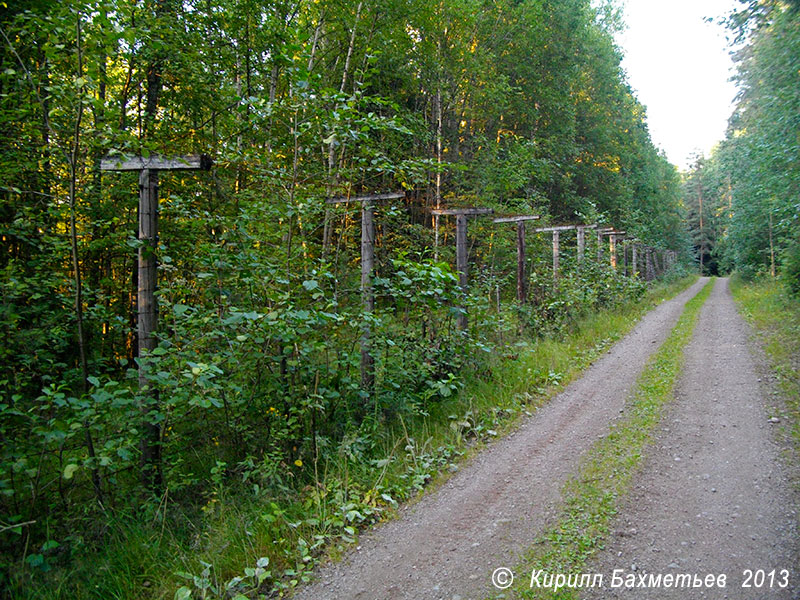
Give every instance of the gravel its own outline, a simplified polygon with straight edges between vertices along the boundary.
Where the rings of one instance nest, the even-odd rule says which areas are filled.
[[[791,482],[796,476],[782,458],[781,448],[788,445],[779,418],[769,416],[774,397],[770,392],[762,356],[750,339],[750,329],[738,314],[729,292],[727,279],[719,279],[702,310],[694,335],[686,350],[686,363],[676,391],[676,399],[666,414],[656,440],[611,530],[615,532],[586,571],[605,574],[604,588],[583,592],[583,598],[689,599],[706,598],[790,600],[800,598],[800,544],[798,540],[798,492]],[[703,577],[725,575],[727,585],[686,589],[609,587],[614,569],[625,569],[624,578],[634,563],[641,574],[692,573]],[[762,586],[743,588],[748,570],[752,571],[751,586],[761,581],[758,570],[765,572]],[[782,588],[782,569],[788,570],[788,586]]]

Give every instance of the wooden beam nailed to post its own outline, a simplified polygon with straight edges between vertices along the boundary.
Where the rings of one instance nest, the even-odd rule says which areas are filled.
[[[516,223],[517,241],[517,299],[520,304],[524,304],[527,300],[527,280],[525,270],[526,257],[525,254],[525,222],[539,219],[539,215],[526,215],[528,216],[505,217],[500,217],[493,220],[494,223]]]
[[[143,419],[143,435],[141,441],[141,456],[142,482],[149,490],[160,494],[163,484],[161,468],[161,433],[160,424],[150,417],[150,413],[158,407],[158,391],[149,385],[146,363],[149,355],[157,346],[156,333],[158,329],[157,278],[158,212],[159,170],[209,170],[213,163],[208,155],[195,155],[171,158],[155,155],[147,157],[108,157],[101,160],[100,171],[139,171],[138,276],[137,305],[137,321],[139,381],[140,390],[145,391],[150,400],[140,406]]]
[[[129,156],[107,157],[101,160],[100,171],[141,171],[147,169],[152,171],[167,170],[210,170],[213,163],[212,159],[207,155],[192,155],[180,157],[166,157],[158,155],[152,155],[148,157]]]
[[[460,209],[435,209],[430,212],[438,216],[445,215],[456,216],[456,250],[457,268],[459,279],[459,284],[465,296],[468,294],[468,257],[467,234],[467,218],[470,216],[479,216],[493,213],[493,209],[487,208],[464,208]],[[461,306],[461,310],[457,320],[458,327],[463,330],[467,328],[467,321],[466,308]]]
[[[374,201],[404,198],[405,192],[391,192],[393,193],[374,194],[352,197],[343,197],[331,198],[327,200],[327,204],[335,204],[357,202],[361,203],[361,284],[362,308],[365,315],[371,315],[374,311],[374,294],[372,283],[374,272],[374,251],[375,237],[374,214]],[[370,397],[374,392],[375,378],[374,359],[371,349],[371,325],[368,317],[363,323],[360,341],[360,368],[361,390]],[[362,419],[366,411],[362,409]]]

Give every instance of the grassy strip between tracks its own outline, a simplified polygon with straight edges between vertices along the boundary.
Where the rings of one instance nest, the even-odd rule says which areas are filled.
[[[674,386],[683,366],[683,350],[691,338],[701,309],[713,286],[713,279],[690,301],[667,339],[648,363],[638,380],[636,388],[627,402],[626,417],[613,427],[609,435],[595,444],[585,458],[577,475],[567,483],[563,492],[565,503],[560,519],[538,539],[514,571],[517,578],[512,588],[493,594],[493,598],[525,598],[558,599],[577,598],[577,589],[562,588],[556,591],[552,584],[546,590],[544,584],[551,574],[579,574],[593,554],[602,547],[620,498],[627,492],[647,446],[651,440],[651,433],[660,420],[664,408],[673,397]],[[538,580],[543,586],[531,585],[531,575],[534,571],[549,574],[546,581],[541,575]]]

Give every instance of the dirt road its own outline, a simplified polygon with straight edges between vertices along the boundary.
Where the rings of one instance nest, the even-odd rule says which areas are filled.
[[[683,309],[684,304],[699,291],[706,280],[701,280],[677,297],[660,305],[643,318],[636,328],[584,374],[523,423],[518,430],[484,450],[439,489],[403,511],[400,517],[363,536],[357,549],[337,563],[319,570],[317,582],[297,591],[295,598],[314,600],[370,600],[379,599],[450,600],[482,598],[493,591],[490,578],[495,567],[515,565],[518,556],[558,513],[561,487],[576,469],[582,454],[608,430],[624,408],[625,400],[649,357],[664,341]]]
[[[583,595],[587,598],[714,598],[779,600],[800,598],[800,553],[798,539],[798,497],[790,482],[792,476],[781,463],[781,448],[788,446],[777,400],[771,399],[766,374],[749,337],[749,329],[737,313],[725,279],[719,279],[702,310],[694,335],[685,352],[686,362],[673,405],[669,409],[628,498],[624,501],[605,549],[585,571],[604,573],[609,584],[614,569],[624,569],[624,578],[634,574],[637,585],[641,576],[675,574],[726,575],[727,586],[695,589],[635,588],[599,589]]]

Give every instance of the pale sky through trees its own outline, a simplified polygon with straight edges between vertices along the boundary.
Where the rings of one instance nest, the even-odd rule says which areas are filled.
[[[623,66],[640,102],[647,107],[649,127],[654,143],[665,151],[669,160],[683,169],[688,167],[691,156],[699,150],[707,155],[715,144],[723,139],[736,90],[730,81],[732,64],[726,43],[724,26],[705,22],[704,17],[718,18],[726,15],[740,4],[735,0],[624,0],[627,29],[616,38],[625,53]]]

